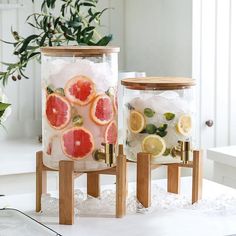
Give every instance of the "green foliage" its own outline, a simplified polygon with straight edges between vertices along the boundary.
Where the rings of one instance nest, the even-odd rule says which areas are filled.
[[[164,113],[164,117],[167,118],[165,119],[169,121],[174,119],[175,118],[175,114],[170,112],[166,112],[168,113]]]
[[[101,11],[96,11],[98,0],[43,0],[41,6],[41,13],[34,13],[27,17],[26,22],[28,24],[35,29],[36,34],[30,35],[27,37],[22,37],[18,32],[11,30],[14,41],[10,42],[0,40],[4,43],[10,44],[14,47],[13,54],[18,57],[18,61],[14,63],[0,63],[5,67],[5,71],[0,71],[0,79],[5,86],[9,77],[11,77],[14,81],[19,80],[23,77],[28,79],[24,72],[29,62],[35,59],[39,62],[41,61],[40,47],[49,46],[74,45],[105,46],[111,41],[112,35],[101,36],[96,30],[101,26],[101,17],[107,9],[106,8]],[[55,10],[55,3],[60,7],[60,15]]]
[[[150,118],[154,116],[155,115],[155,111],[150,108],[145,108],[144,111],[145,116],[149,117]]]
[[[0,102],[0,126],[2,126],[1,122],[1,118],[3,115],[5,111],[11,104],[5,103]]]

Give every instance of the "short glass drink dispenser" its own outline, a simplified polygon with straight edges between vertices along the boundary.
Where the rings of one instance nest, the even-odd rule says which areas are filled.
[[[111,167],[115,162],[117,146],[117,109],[118,111],[117,98],[118,54],[120,48],[112,47],[77,47],[70,46],[66,47],[50,47],[42,48],[42,89],[43,99],[42,103],[43,109],[43,161],[45,166],[54,169],[58,169],[59,161],[64,160],[74,160],[74,167],[76,171],[89,171],[106,169]]]
[[[191,156],[192,145],[194,140],[195,114],[195,110],[196,106],[195,102],[194,89],[195,81],[189,78],[169,77],[148,77],[144,78],[125,79],[121,82],[124,87],[124,102],[123,106],[124,112],[124,149],[128,159],[132,161],[137,161],[137,153],[142,152],[151,154],[152,159],[152,163],[163,164],[184,162],[186,164]]]

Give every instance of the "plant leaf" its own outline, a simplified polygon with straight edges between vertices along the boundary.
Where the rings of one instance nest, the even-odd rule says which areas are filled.
[[[112,39],[112,35],[107,35],[109,36],[105,36],[96,43],[97,46],[106,46]]]
[[[22,46],[18,52],[19,53],[20,53],[24,52],[30,42],[35,39],[39,37],[38,35],[31,35],[25,39]]]
[[[12,104],[5,103],[0,102],[0,111],[4,111]]]

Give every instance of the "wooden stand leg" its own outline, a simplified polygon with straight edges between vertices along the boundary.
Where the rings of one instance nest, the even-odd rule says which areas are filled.
[[[201,151],[193,151],[193,163],[192,180],[192,204],[196,202],[202,198],[202,155]]]
[[[151,203],[151,156],[150,154],[142,153],[138,153],[137,158],[137,198],[138,200],[145,208],[150,207]]]
[[[87,194],[93,197],[97,197],[96,198],[100,196],[100,178],[99,174],[91,173],[87,173]]]
[[[180,192],[180,168],[179,166],[174,164],[171,164],[167,166],[168,171],[167,169],[168,174],[167,179],[167,191],[173,193],[179,194]]]
[[[36,212],[40,212],[41,210],[41,198],[42,194],[47,192],[47,174],[45,170],[43,170],[44,165],[43,164],[43,156],[42,151],[40,151],[36,153]]]
[[[116,217],[119,218],[123,217],[126,213],[126,185],[127,187],[126,172],[127,168],[126,161],[126,157],[127,156],[123,155],[123,145],[119,145],[119,153],[117,158],[116,175]]]
[[[59,222],[60,224],[71,225],[74,223],[74,165],[73,161],[60,161],[59,166]]]

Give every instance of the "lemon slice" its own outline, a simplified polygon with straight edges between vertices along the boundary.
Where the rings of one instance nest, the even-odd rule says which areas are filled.
[[[142,142],[142,148],[143,152],[150,153],[153,157],[157,157],[162,156],[166,149],[166,145],[164,139],[160,137],[157,135],[149,135],[145,137]]]
[[[130,114],[129,125],[130,130],[134,133],[138,133],[142,131],[145,127],[146,124],[145,119],[142,113],[141,113],[137,111],[133,110]]]
[[[192,128],[192,119],[190,115],[181,115],[176,126],[177,131],[181,134],[185,136],[187,136],[190,132]]]

